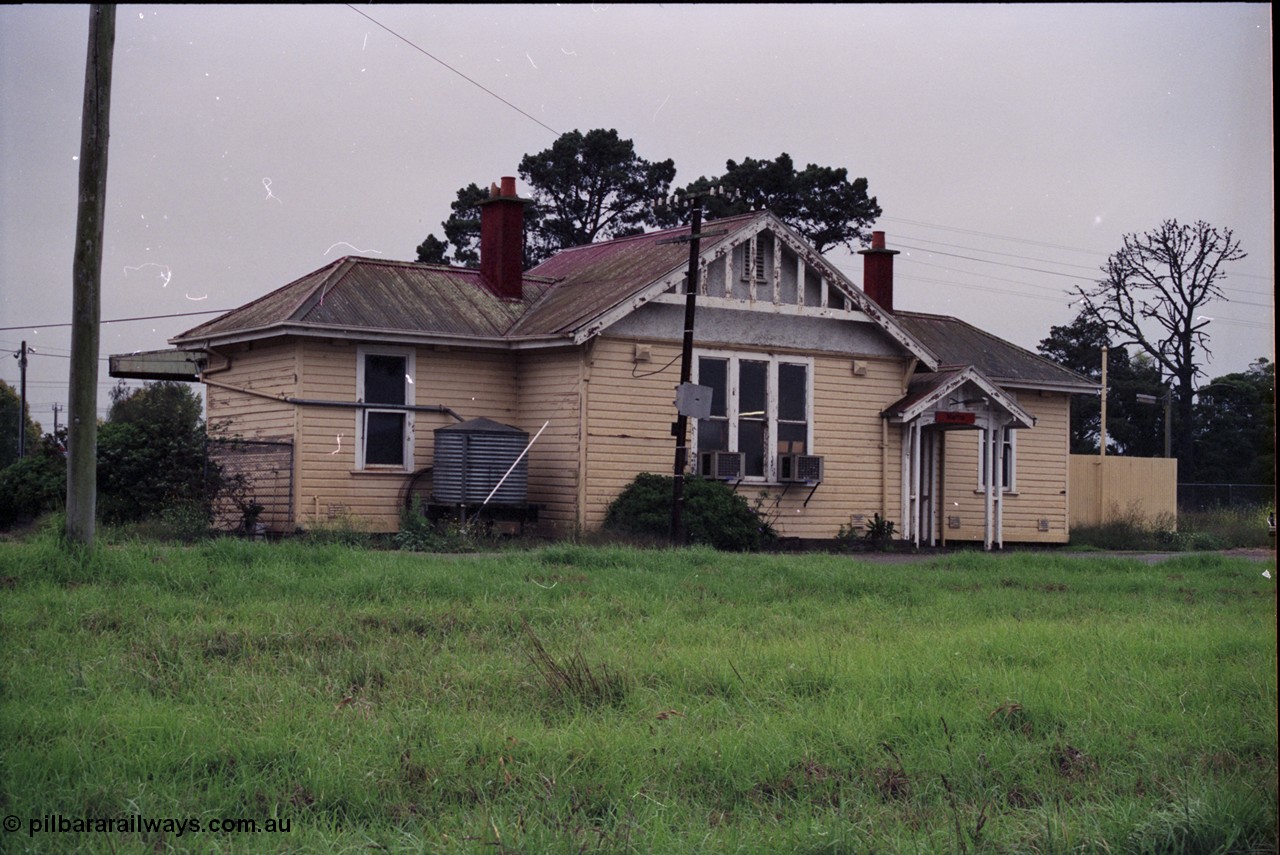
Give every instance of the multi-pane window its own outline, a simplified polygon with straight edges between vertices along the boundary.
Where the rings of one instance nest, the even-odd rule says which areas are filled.
[[[1016,430],[1005,430],[1004,435],[1004,445],[1001,458],[1002,466],[1000,481],[1003,490],[1009,492],[1015,491]],[[985,489],[987,482],[987,454],[991,444],[989,433],[986,429],[981,429],[978,433],[979,439],[978,470],[978,483],[979,489]]]
[[[743,477],[764,480],[777,480],[779,455],[808,454],[811,442],[812,362],[803,358],[704,353],[696,361],[697,383],[712,389],[711,413],[708,418],[698,420],[696,427],[696,447],[699,453],[721,451],[743,453]]]
[[[369,405],[358,410],[357,437],[358,468],[390,468],[407,469],[412,457],[412,413],[404,407],[412,404],[413,352],[408,350],[361,348],[358,354],[357,381],[359,402]]]

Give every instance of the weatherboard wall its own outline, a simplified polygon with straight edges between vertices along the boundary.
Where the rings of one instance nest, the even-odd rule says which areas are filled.
[[[218,365],[218,359],[206,373],[206,420],[212,437],[293,443],[298,425],[296,407],[280,399],[296,395],[299,370],[299,350],[295,341],[264,344],[259,342],[218,350],[217,355],[226,359],[225,368]],[[292,530],[293,521],[283,509],[296,507],[289,478],[254,478],[249,493],[269,511],[257,520],[272,531],[282,532]],[[239,510],[224,502],[214,523],[221,528],[239,527]]]
[[[574,534],[581,529],[582,521],[579,517],[581,474],[584,453],[582,423],[585,400],[580,391],[584,381],[583,348],[574,348],[560,351],[532,351],[521,354],[517,364],[516,425],[530,434],[528,483],[529,501],[539,506],[539,530],[553,536]],[[546,429],[538,436],[545,423]]]
[[[1068,505],[1068,464],[1069,396],[1063,393],[1020,391],[1015,394],[1018,404],[1036,418],[1035,428],[1016,430],[1014,489],[1004,494],[1003,539],[1006,543],[1066,543],[1069,538]],[[945,490],[943,506],[939,508],[939,532],[949,542],[983,542],[985,495],[979,479],[979,431],[947,431],[945,443]]]
[[[401,471],[357,469],[356,442],[360,409],[303,404],[300,408],[297,453],[298,524],[304,528],[354,524],[373,532],[397,531],[401,506],[411,475],[432,465],[434,430],[457,422],[446,413],[425,411],[412,413],[413,433],[412,465]],[[511,424],[515,415],[514,369],[508,354],[414,347],[413,405],[422,406],[446,406],[465,418],[483,417]],[[308,341],[301,345],[302,367],[299,398],[312,401],[354,402],[357,398],[357,344],[345,342]]]
[[[845,525],[876,513],[893,517],[901,508],[898,479],[900,444],[896,431],[883,433],[880,412],[902,394],[905,366],[903,358],[861,357],[839,354],[738,348],[739,354],[813,356],[813,453],[824,457],[824,481],[819,485],[744,482],[736,490],[767,516],[782,536],[829,540]],[[584,524],[588,529],[601,526],[609,503],[641,472],[669,475],[673,471],[675,447],[670,427],[677,417],[673,402],[679,379],[680,347],[676,342],[607,337],[600,339],[588,361]],[[636,361],[637,347],[647,351],[647,361]]]

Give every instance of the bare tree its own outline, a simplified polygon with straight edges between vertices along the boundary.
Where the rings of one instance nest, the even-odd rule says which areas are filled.
[[[1083,305],[1082,313],[1103,323],[1127,344],[1135,344],[1152,357],[1171,381],[1176,391],[1175,449],[1183,471],[1191,472],[1194,441],[1194,397],[1196,377],[1205,374],[1201,367],[1205,357],[1211,355],[1207,327],[1211,319],[1201,312],[1214,300],[1227,300],[1220,286],[1226,275],[1224,265],[1247,257],[1229,229],[1219,229],[1201,221],[1189,226],[1169,219],[1153,232],[1124,235],[1122,248],[1111,255],[1102,270],[1106,277],[1091,286],[1076,286]]]

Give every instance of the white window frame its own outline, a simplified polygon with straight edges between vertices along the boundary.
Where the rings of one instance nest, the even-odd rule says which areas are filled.
[[[806,429],[805,454],[816,454],[813,444],[814,426],[814,358],[809,356],[698,349],[694,353],[692,370],[693,382],[697,383],[701,358],[723,359],[728,361],[726,383],[728,392],[726,406],[729,452],[739,452],[738,430],[740,393],[739,382],[741,361],[767,363],[766,386],[766,450],[763,476],[747,476],[742,479],[743,483],[777,484],[779,470],[777,446],[778,442],[778,368],[780,364],[804,365],[806,372],[805,423]],[[690,447],[695,450],[689,465],[695,472],[697,467],[698,431],[698,419],[693,420],[693,435]]]
[[[1002,491],[1008,493],[1016,493],[1017,462],[1017,435],[1018,431],[1006,428],[1004,432],[1005,436],[1005,447],[1003,459],[1007,476],[1006,482],[1002,486]],[[977,477],[977,487],[976,492],[984,492],[986,485],[986,458],[989,445],[989,430],[981,427],[978,431],[979,439]]]
[[[412,378],[416,378],[416,351],[412,348],[366,345],[359,345],[357,349],[356,380],[356,401],[363,405],[365,396],[365,369],[366,357],[371,355],[399,357],[405,359],[405,407],[385,406],[358,407],[356,411],[356,469],[363,471],[402,472],[412,471],[414,458],[414,412],[409,408],[416,404],[415,384]],[[366,452],[366,424],[370,413],[392,413],[404,415],[403,464],[367,464],[365,460]]]

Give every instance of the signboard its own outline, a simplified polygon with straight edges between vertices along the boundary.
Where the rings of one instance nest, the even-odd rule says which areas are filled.
[[[675,403],[679,414],[688,417],[698,419],[705,419],[710,416],[713,390],[711,387],[685,383],[677,387],[677,397]]]
[[[934,413],[934,420],[936,424],[953,425],[974,425],[976,422],[976,414],[971,412],[939,411]]]

